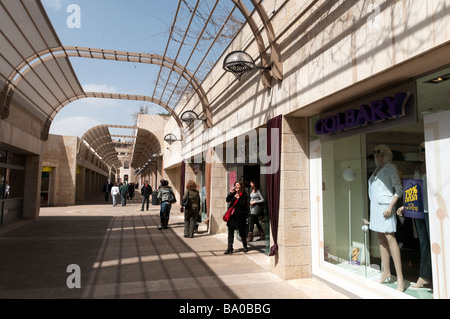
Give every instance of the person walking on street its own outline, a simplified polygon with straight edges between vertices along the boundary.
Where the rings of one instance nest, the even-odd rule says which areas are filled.
[[[259,216],[263,209],[264,199],[262,195],[260,190],[259,185],[256,181],[251,181],[250,184],[251,187],[250,200],[249,232],[248,235],[247,242],[251,242],[253,239],[253,230],[256,223],[256,225],[260,235],[259,240],[265,240],[265,234],[261,225],[259,221]]]
[[[148,183],[148,181],[145,181],[144,185],[141,188],[141,194],[143,198],[142,201],[142,203],[141,212],[142,210],[143,212],[145,203],[146,203],[146,209],[148,212],[149,208],[149,201],[150,195],[153,193],[152,188]]]
[[[133,183],[129,183],[128,186],[128,196],[129,200],[132,200],[134,196],[134,185]]]
[[[109,183],[107,182],[106,182],[103,187],[104,197],[105,195],[105,201],[108,201],[109,199],[109,195],[111,191],[111,187]]]
[[[121,202],[122,206],[125,206],[126,204],[128,189],[128,185],[126,184],[121,184],[119,188],[121,197]]]
[[[167,229],[169,220],[171,207],[172,203],[176,202],[175,196],[167,180],[161,179],[157,197],[161,203],[160,212],[160,221],[161,223],[157,230]]]
[[[111,194],[113,202],[113,207],[115,207],[117,203],[117,197],[120,193],[119,186],[118,188],[117,183],[114,183],[112,188],[111,190]]]
[[[200,195],[196,184],[194,180],[189,180],[186,187],[186,191],[183,197],[183,203],[187,197],[189,200],[189,205],[184,207],[184,237],[194,238],[194,232],[199,214],[200,202]]]
[[[245,185],[241,182],[235,182],[234,187],[231,188],[226,200],[228,204],[228,208],[235,206],[235,211],[227,223],[228,231],[228,245],[227,249],[224,254],[233,254],[233,246],[235,231],[238,230],[240,237],[241,237],[244,249],[244,253],[248,251],[246,239],[247,224],[247,220],[248,202],[247,204],[248,197],[245,191]]]

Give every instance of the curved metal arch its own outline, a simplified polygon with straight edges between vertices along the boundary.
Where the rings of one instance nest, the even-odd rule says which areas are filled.
[[[102,134],[101,129],[104,128],[106,129],[111,128],[136,129],[139,131],[144,131],[153,138],[151,142],[157,146],[149,150],[149,147],[144,147],[145,151],[143,157],[141,153],[141,157],[137,160],[141,162],[141,158],[150,157],[145,155],[157,152],[158,154],[161,150],[161,145],[155,135],[150,131],[146,129],[135,126],[116,125],[112,125],[102,124],[91,128],[85,132],[78,142],[77,149],[77,154],[80,154],[83,141],[86,141],[89,145],[92,148],[101,156],[104,162],[110,167],[114,166],[116,163],[120,164],[120,161],[118,161],[118,155],[115,151],[102,154],[98,152],[103,148],[111,145],[113,141],[106,143],[101,143],[96,143],[106,137],[118,136],[116,135],[111,135],[108,129],[108,133],[104,132]],[[128,136],[136,139],[134,144],[136,145],[139,136],[139,132],[137,132],[136,136]],[[134,155],[135,153],[133,148],[133,156],[130,162],[130,166],[135,160]],[[91,140],[87,139],[90,134],[94,134],[95,131],[95,136]],[[148,143],[145,145],[148,146]]]
[[[68,58],[69,57],[77,57],[117,61],[139,63],[143,63],[160,65],[164,67],[172,69],[186,79],[193,87],[200,100],[204,112],[206,116],[209,127],[212,126],[212,119],[207,96],[200,83],[188,69],[177,62],[169,58],[154,54],[139,53],[101,49],[88,48],[72,46],[64,46],[47,49],[39,52],[31,56],[17,66],[8,78],[5,86],[4,95],[9,98],[4,101],[9,104],[11,100],[15,90],[22,78],[35,67],[49,60],[54,60],[60,57]],[[60,110],[62,103],[54,108]],[[9,106],[5,104],[4,109],[9,110]]]
[[[153,153],[161,153],[162,146],[160,142],[156,136],[150,131],[144,128],[139,128],[137,134],[135,146],[138,144],[140,138],[144,138],[146,142],[144,146],[144,150],[137,159],[135,156],[136,152],[133,150],[133,157],[131,160],[130,166],[134,167],[134,168],[142,166],[147,159],[150,158]],[[147,133],[150,138],[145,138],[147,136],[139,133]],[[155,145],[155,147],[151,147],[151,145]]]
[[[101,128],[107,128],[111,127],[115,128],[132,129],[136,129],[139,127],[135,126],[116,125],[112,125],[102,124],[93,127],[86,131],[78,142],[77,149],[77,153],[78,155],[80,151],[80,147],[84,139],[85,140],[86,140],[90,146],[94,148],[95,145],[91,145],[87,140],[87,138],[88,134],[92,132]],[[98,138],[94,139],[94,143],[99,140],[105,137],[111,136],[113,135],[109,134],[107,135],[98,135]]]
[[[108,128],[108,125],[99,125],[90,129],[83,134],[82,138],[78,141],[77,150],[77,155],[79,155],[81,151],[81,148],[83,141],[86,141],[90,148],[91,148],[101,157],[103,162],[109,167],[116,163],[118,159],[117,157],[117,153],[115,153],[115,158],[114,155],[111,159],[107,156],[110,154],[113,154],[113,152],[102,154],[101,153],[99,148],[96,148],[96,141],[99,141],[110,136],[109,132],[107,130],[108,134],[104,134],[99,130],[103,128]],[[88,137],[90,133],[96,134],[92,142]],[[112,142],[110,138],[110,142],[102,143],[101,146],[110,146]],[[86,157],[89,153],[89,150],[86,154]]]
[[[77,100],[85,98],[117,99],[124,100],[129,100],[142,101],[154,103],[159,105],[168,111],[170,115],[174,118],[178,126],[182,129],[182,122],[177,113],[164,102],[158,99],[147,96],[127,94],[108,93],[98,92],[85,92],[68,98],[60,103],[60,105],[56,108],[48,119],[44,126],[41,138],[44,140],[47,140],[52,120],[60,110],[68,104]]]
[[[273,86],[272,79],[273,78],[277,80],[282,80],[283,76],[282,72],[283,68],[280,58],[280,54],[278,46],[275,40],[275,33],[269,18],[262,4],[262,0],[250,0],[255,8],[265,28],[271,51],[272,56],[270,58],[265,50],[264,41],[256,23],[247,8],[241,0],[231,0],[241,12],[248,23],[255,37],[263,67],[271,67],[271,71],[267,70],[262,70],[262,79],[264,86],[269,88]]]

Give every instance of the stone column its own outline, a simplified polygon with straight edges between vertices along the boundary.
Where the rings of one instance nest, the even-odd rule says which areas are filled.
[[[211,169],[210,212],[210,230],[211,234],[223,233],[227,231],[226,223],[222,219],[222,217],[225,212],[227,208],[226,197],[228,195],[227,182],[227,171],[225,165],[217,160],[217,155],[216,155],[214,150],[212,150],[212,158],[216,160],[211,163]]]
[[[282,130],[282,140],[280,170],[281,168],[280,189],[280,203],[278,237],[278,244],[279,248],[278,255],[271,258],[271,270],[285,280],[301,278],[307,278],[311,276],[311,260],[309,196],[308,152],[308,122],[306,118],[289,118],[283,117]]]
[[[24,188],[23,211],[23,219],[32,219],[34,220],[38,218],[40,209],[40,199],[42,166],[41,157],[38,155],[30,155],[26,157],[25,172]]]
[[[76,191],[76,202],[84,202],[85,184],[85,180],[86,170],[84,166],[79,166],[75,169],[77,170],[76,185],[77,190]]]

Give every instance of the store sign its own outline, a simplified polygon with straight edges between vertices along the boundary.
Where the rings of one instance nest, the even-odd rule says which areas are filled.
[[[399,92],[393,97],[387,97],[373,101],[369,104],[364,104],[359,107],[359,109],[349,109],[343,112],[328,116],[327,118],[317,120],[315,124],[315,133],[318,135],[325,135],[359,127],[364,126],[370,123],[375,123],[405,116],[405,106],[410,96],[410,93]]]
[[[404,179],[403,182],[404,186],[403,192],[403,196],[404,216],[407,217],[417,219],[424,219],[423,189],[423,179]]]

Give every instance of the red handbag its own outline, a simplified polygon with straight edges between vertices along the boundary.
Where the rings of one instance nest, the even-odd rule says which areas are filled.
[[[235,206],[238,201],[238,198],[233,205],[234,206],[232,206],[227,210],[223,216],[223,221],[228,222],[231,217],[231,215],[233,215],[235,211]],[[242,194],[241,192],[240,197]]]
[[[232,214],[233,216],[235,209],[234,205],[228,209],[223,216],[223,220],[226,222],[228,222]]]

